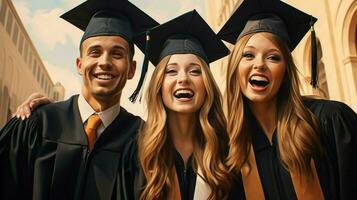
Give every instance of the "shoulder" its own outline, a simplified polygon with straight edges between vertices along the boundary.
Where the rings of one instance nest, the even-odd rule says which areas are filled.
[[[39,115],[37,114],[32,114],[29,118],[24,120],[14,117],[8,121],[5,125],[0,131],[0,146],[7,145],[11,144],[14,145],[25,144],[27,140],[28,141],[36,141],[42,137],[39,137],[41,133],[41,119]]]
[[[78,102],[77,104],[78,95],[75,95],[66,100],[54,103],[52,103],[41,106],[37,109],[36,109],[34,113],[44,114],[47,113],[54,113],[64,111],[65,113],[65,111],[77,109],[78,111]]]
[[[315,99],[304,99],[304,103],[308,108],[309,110],[315,114],[318,119],[322,120],[324,119],[338,117],[348,116],[351,118],[348,120],[357,120],[357,116],[355,112],[347,105],[341,102],[329,100]]]
[[[134,115],[126,110],[125,108],[121,107],[120,108],[120,112],[117,118],[118,119],[118,123],[123,124],[126,126],[137,128],[137,129],[141,127],[144,122],[144,120],[138,116]]]

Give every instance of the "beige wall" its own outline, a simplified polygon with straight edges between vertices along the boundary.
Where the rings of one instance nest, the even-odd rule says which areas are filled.
[[[357,33],[357,0],[330,0],[308,1],[284,0],[288,3],[299,9],[311,14],[319,19],[315,25],[315,29],[319,44],[318,54],[319,60],[319,90],[313,90],[309,84],[310,78],[310,34],[307,34],[294,51],[293,55],[300,72],[301,86],[301,93],[307,95],[318,95],[324,98],[341,101],[347,104],[357,111],[357,49],[356,45]],[[240,0],[206,0],[206,13],[208,21],[215,31],[218,31],[242,1]],[[214,67],[220,68],[220,73],[215,73],[217,81],[224,84],[227,57],[215,63]]]
[[[32,92],[40,92],[50,97],[53,97],[54,91],[54,85],[38,54],[21,21],[11,1],[9,0],[0,0],[0,101],[0,127],[2,127],[8,119],[10,114],[15,111],[16,107],[28,97]],[[64,90],[56,89],[63,93],[58,95],[62,99],[56,99],[59,100],[63,99],[64,94]]]

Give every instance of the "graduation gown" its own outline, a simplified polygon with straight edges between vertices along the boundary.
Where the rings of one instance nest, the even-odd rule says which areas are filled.
[[[137,154],[137,140],[132,140],[126,147],[122,162],[123,166],[119,170],[118,179],[123,185],[117,185],[123,187],[117,189],[121,192],[118,192],[124,194],[126,200],[136,200],[140,199],[140,196],[144,189],[146,183],[146,179],[139,162]],[[192,155],[189,159],[185,168],[184,162],[180,154],[176,151],[174,151],[175,162],[175,166],[179,184],[180,188],[181,198],[183,200],[193,200],[195,195],[195,191],[197,175],[195,171],[192,166]]]
[[[357,193],[357,114],[350,108],[343,103],[332,101],[307,99],[303,102],[315,115],[319,122],[319,129],[321,136],[321,142],[325,152],[325,156],[313,158],[315,163],[316,169],[323,194],[326,200],[333,199],[340,199],[344,200],[351,199],[356,199]],[[271,145],[254,116],[250,113],[248,115],[249,121],[255,126],[252,126],[252,142],[258,170],[264,193],[266,199],[276,200],[297,199],[290,174],[283,166],[278,156],[278,150],[276,132],[274,133]],[[243,184],[239,177],[232,191],[232,199],[245,199]]]
[[[46,105],[37,109],[28,119],[23,121],[15,118],[11,119],[0,132],[0,199],[34,199],[38,200],[47,199],[110,199],[121,194],[116,194],[115,185],[117,170],[121,160],[123,145],[135,136],[142,121],[139,117],[132,115],[122,107],[119,114],[97,140],[92,151],[88,152],[88,144],[78,106],[78,96],[73,96],[67,101]]]

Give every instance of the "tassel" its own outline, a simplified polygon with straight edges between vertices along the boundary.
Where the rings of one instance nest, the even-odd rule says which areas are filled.
[[[311,28],[311,80],[310,84],[311,84],[313,88],[317,88],[318,84],[318,74],[317,57],[317,50],[316,37],[314,29],[314,22],[311,20],[310,24]]]
[[[138,96],[141,91],[146,75],[148,69],[149,59],[150,41],[150,30],[146,31],[146,43],[144,55],[145,53],[145,55],[143,63],[141,75],[137,86],[135,90],[131,96],[130,95],[129,100],[133,103],[135,103]],[[141,102],[141,96],[139,101]]]

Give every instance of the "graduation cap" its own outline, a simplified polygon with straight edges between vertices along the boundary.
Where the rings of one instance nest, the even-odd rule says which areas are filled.
[[[158,25],[160,23],[157,22],[141,10],[127,0],[88,0],[62,15],[61,17],[75,26],[84,31],[80,44],[88,38],[96,36],[119,36],[124,38],[128,42],[131,47],[132,51],[134,51],[133,44],[133,37],[138,34],[150,28]]]
[[[218,33],[218,36],[222,39],[232,44],[235,44],[237,40],[246,35],[251,33],[264,32],[269,32],[275,34],[285,41],[291,51],[293,51],[298,44],[308,31],[311,29],[311,50],[312,48],[311,63],[311,85],[316,88],[317,86],[317,61],[316,38],[313,25],[317,20],[316,18],[297,9],[279,0],[244,0]]]
[[[229,54],[229,50],[201,16],[198,14],[196,10],[192,10],[165,23],[150,29],[144,34],[140,34],[135,40],[138,47],[145,52],[145,56],[143,65],[143,69],[139,83],[136,89],[130,99],[134,103],[141,89],[147,69],[149,59],[154,66],[156,66],[162,58],[169,55],[178,54],[194,54],[201,58],[208,64],[221,58]]]

